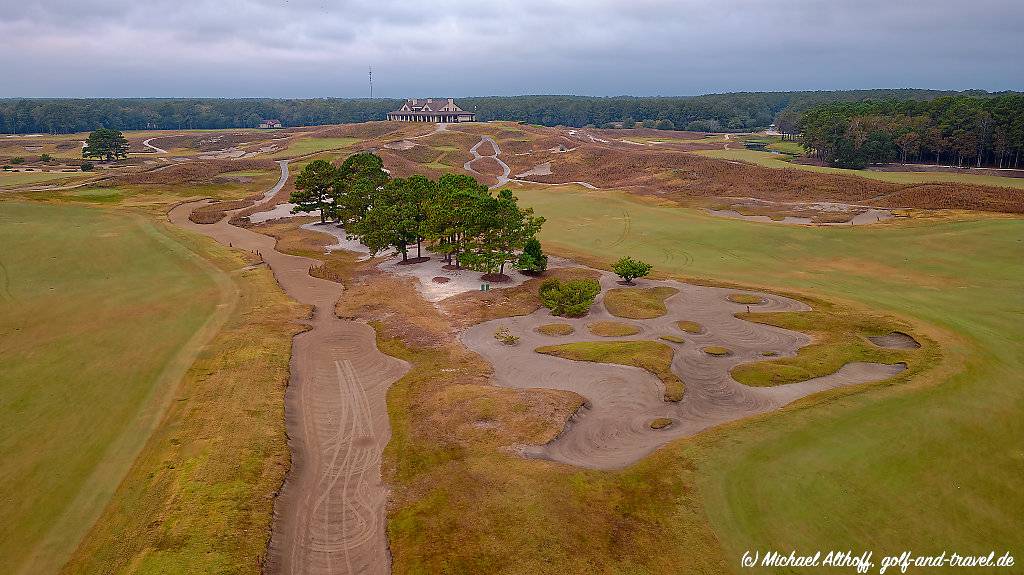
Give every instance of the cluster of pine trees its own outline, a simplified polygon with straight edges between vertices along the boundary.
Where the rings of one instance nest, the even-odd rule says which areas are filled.
[[[1010,94],[989,98],[959,97],[941,97],[926,101],[898,101],[894,100],[833,103],[821,105],[804,112],[798,123],[803,145],[816,157],[834,166],[860,169],[869,164],[890,162],[942,164],[960,166],[1018,168],[1024,148],[1024,95]]]
[[[349,157],[338,167],[325,160],[315,160],[306,165],[297,177],[291,199],[296,213],[319,211],[322,223],[334,220],[345,229],[347,235],[360,241],[375,254],[392,248],[401,253],[403,261],[408,261],[409,246],[416,245],[416,258],[422,258],[422,242],[430,242],[434,251],[443,254],[446,262],[491,274],[503,274],[507,263],[514,262],[523,270],[540,272],[546,268],[546,260],[535,237],[544,222],[544,218],[535,216],[531,208],[521,208],[509,189],[495,195],[469,175],[445,174],[435,181],[420,175],[403,178],[390,178],[377,154],[362,152]]]

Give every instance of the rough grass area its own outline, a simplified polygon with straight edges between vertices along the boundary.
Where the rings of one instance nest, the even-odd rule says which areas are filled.
[[[660,335],[659,339],[673,343],[681,344],[685,342],[684,338],[680,336],[672,334]]]
[[[674,422],[671,418],[658,417],[660,418],[656,418],[649,423],[649,427],[656,430],[665,428],[669,426]]]
[[[587,324],[587,328],[592,334],[603,337],[621,337],[634,335],[640,333],[640,328],[634,325],[619,322],[609,321],[598,321]]]
[[[573,360],[617,364],[638,367],[646,370],[658,377],[665,386],[664,396],[666,401],[678,401],[682,399],[684,388],[683,381],[670,369],[674,352],[669,345],[653,341],[638,340],[640,341],[577,342],[536,348],[535,352]]]
[[[303,329],[296,321],[309,311],[295,303],[279,289],[270,271],[261,267],[238,273],[239,268],[255,261],[247,255],[225,249],[204,238],[181,238],[224,271],[234,270],[239,299],[225,326],[188,371],[166,415],[105,511],[64,571],[68,573],[259,573],[269,534],[274,493],[279,489],[289,460],[283,420],[283,398],[287,380],[292,336]]]
[[[800,381],[833,373],[845,364],[853,361],[874,362],[890,364],[904,362],[911,368],[921,368],[923,362],[934,362],[936,351],[933,344],[927,344],[929,349],[901,349],[881,348],[870,343],[865,336],[886,334],[895,331],[907,331],[909,327],[895,320],[858,313],[834,304],[822,301],[814,301],[814,310],[805,312],[763,313],[741,313],[736,316],[742,319],[808,333],[814,337],[813,343],[800,349],[796,356],[737,366],[732,371],[732,377],[741,383],[753,386],[769,386]]]
[[[606,291],[603,302],[605,307],[614,316],[631,319],[649,319],[664,316],[667,312],[664,300],[678,292],[676,288],[666,287],[656,287],[652,288],[617,288]]]
[[[261,224],[250,228],[254,231],[277,238],[276,249],[280,252],[322,261],[310,268],[309,274],[315,277],[344,284],[345,278],[349,277],[364,263],[358,261],[358,255],[342,250],[335,250],[325,255],[325,247],[335,243],[335,238],[328,234],[305,229],[300,226],[317,218],[296,217],[278,222]]]
[[[551,336],[562,336],[571,335],[575,330],[570,324],[562,323],[549,323],[537,327],[536,331],[544,335]]]
[[[704,329],[702,325],[696,322],[687,320],[682,320],[676,322],[677,327],[681,330],[688,333],[694,334],[698,334],[703,333]]]
[[[750,305],[762,304],[765,301],[763,297],[751,294],[736,293],[728,295],[727,299],[734,303]]]

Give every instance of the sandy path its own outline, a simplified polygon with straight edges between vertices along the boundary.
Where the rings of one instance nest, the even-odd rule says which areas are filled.
[[[643,285],[676,287],[680,292],[667,300],[667,316],[648,320],[625,320],[609,315],[599,300],[585,319],[553,318],[545,308],[526,316],[494,320],[474,326],[461,335],[462,342],[494,364],[497,384],[510,387],[564,389],[582,394],[588,402],[558,438],[545,445],[522,447],[523,454],[590,468],[615,469],[634,463],[665,443],[680,437],[692,435],[718,424],[774,410],[803,397],[830,388],[885,379],[903,370],[904,366],[851,362],[833,374],[801,382],[765,388],[746,387],[729,377],[732,366],[765,359],[760,352],[771,351],[789,357],[811,340],[806,334],[736,319],[733,314],[745,310],[745,306],[727,301],[725,296],[738,290],[697,286],[671,281],[646,281]],[[682,335],[686,343],[672,345],[676,352],[671,369],[685,381],[686,389],[682,402],[664,402],[662,384],[654,375],[634,367],[573,361],[535,353],[536,346],[605,339],[590,334],[585,325],[596,320],[615,320],[637,325],[642,331],[634,336],[607,339],[655,339],[664,334]],[[801,302],[770,294],[761,294],[768,302],[751,308],[761,311],[791,311],[808,309]],[[537,326],[554,321],[573,324],[577,332],[563,337],[545,336],[534,331]],[[522,340],[512,347],[499,343],[492,335],[499,326],[506,326]],[[682,333],[673,323],[682,319],[696,321],[705,327],[704,334]],[[713,357],[700,350],[707,345],[724,345],[733,352],[728,357]],[[652,418],[669,417],[676,422],[662,430],[649,429]],[[605,273],[601,280],[603,288],[618,287],[614,276]]]
[[[474,158],[464,164],[464,169],[473,173],[480,174],[470,166],[476,161],[485,158],[491,159],[495,161],[502,167],[503,173],[496,177],[497,183],[488,187],[494,189],[499,188],[509,182],[509,177],[512,169],[499,157],[502,152],[496,141],[490,136],[481,136],[481,140],[470,149],[470,151]],[[490,143],[496,153],[492,156],[484,156],[479,153],[479,147],[485,143]]]
[[[152,141],[159,138],[164,136],[159,136],[150,138],[143,141],[142,144],[145,147],[149,148],[156,153],[163,154],[169,153],[164,149],[160,148],[151,144]]]
[[[210,225],[195,224],[187,218],[194,208],[206,204],[206,200],[179,205],[168,214],[171,221],[180,227],[212,237],[220,243],[261,253],[283,289],[299,302],[314,306],[309,330],[293,339],[290,380],[285,397],[285,414],[292,464],[274,507],[274,521],[265,569],[268,573],[302,574],[389,573],[390,566],[385,527],[386,486],[381,481],[381,454],[391,435],[385,400],[387,388],[409,369],[406,363],[383,354],[376,348],[374,331],[366,324],[338,319],[332,310],[343,289],[340,284],[310,276],[307,271],[317,261],[276,252],[273,238],[227,224],[229,217]],[[287,179],[286,164],[282,164],[282,181]]]

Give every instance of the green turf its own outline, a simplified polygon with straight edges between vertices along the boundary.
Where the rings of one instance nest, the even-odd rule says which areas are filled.
[[[62,172],[58,173],[48,172],[10,172],[0,171],[0,187],[10,187],[33,184],[51,183],[57,181],[77,178],[80,179],[90,174],[82,172]]]
[[[799,164],[787,161],[788,156],[769,152],[732,148],[717,150],[703,150],[691,152],[702,156],[726,160],[743,161],[771,168],[786,169],[797,169],[816,172],[858,176],[881,181],[901,184],[947,182],[1005,187],[1024,189],[1024,178],[1017,178],[992,175],[987,175],[980,171],[968,173],[940,172],[889,172],[866,170],[855,170]]]
[[[914,552],[1020,550],[1024,544],[1020,521],[1024,498],[1019,479],[1024,475],[1024,302],[1024,219],[980,217],[962,220],[911,220],[895,225],[837,228],[771,225],[712,218],[697,210],[641,204],[615,192],[569,191],[547,188],[516,191],[522,202],[548,219],[540,238],[550,250],[590,254],[609,264],[625,254],[650,262],[660,272],[808,292],[900,315],[942,334],[943,365],[906,384],[873,386],[859,393],[834,392],[835,400],[806,409],[792,409],[718,432],[696,445],[701,463],[696,477],[711,521],[726,548],[728,564],[737,566],[743,550],[769,547],[807,551],[852,548],[896,553],[911,548]]]
[[[202,328],[220,295],[211,277],[180,247],[139,216],[86,207],[0,202],[0,350],[0,478],[5,488],[0,500],[0,573],[48,573],[60,565],[102,509],[154,425],[160,403],[173,391],[178,379],[168,377],[182,347]]]

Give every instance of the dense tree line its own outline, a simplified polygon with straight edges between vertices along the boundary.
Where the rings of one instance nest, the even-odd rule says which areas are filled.
[[[424,240],[430,242],[433,250],[442,254],[448,263],[492,274],[503,274],[507,263],[517,263],[522,270],[543,271],[547,260],[535,238],[545,219],[535,216],[530,208],[520,208],[511,191],[503,190],[495,195],[469,175],[445,174],[436,181],[417,175],[406,178],[392,178],[384,171],[381,159],[373,153],[364,152],[350,156],[338,167],[325,160],[315,160],[306,165],[296,179],[296,191],[290,196],[296,212],[320,211],[321,222],[334,221],[344,227],[347,235],[358,239],[375,254],[392,248],[401,253],[403,261],[408,261],[409,246],[415,245],[419,259]]]
[[[833,103],[821,105],[806,111],[798,122],[801,142],[813,155],[834,166],[860,168],[872,163],[917,162],[962,166],[1019,167],[1024,145],[1024,95],[1009,94],[990,98],[978,98],[965,96],[941,97],[926,101],[901,101],[893,100]]]
[[[704,131],[741,131],[765,128],[777,120],[784,126],[793,126],[795,114],[825,102],[873,99],[924,100],[958,93],[926,90],[856,90],[852,91],[733,93],[683,97],[630,97],[546,96],[480,97],[459,98],[458,102],[464,109],[476,112],[480,120],[510,120],[542,125],[629,127],[636,125],[669,129]],[[387,112],[398,108],[402,101],[397,99],[156,99],[0,99],[0,130],[4,133],[65,133],[90,131],[101,127],[120,130],[158,129],[208,129],[256,127],[264,119],[279,119],[286,126],[341,124],[384,119]],[[962,93],[978,97],[990,96],[985,91]]]

